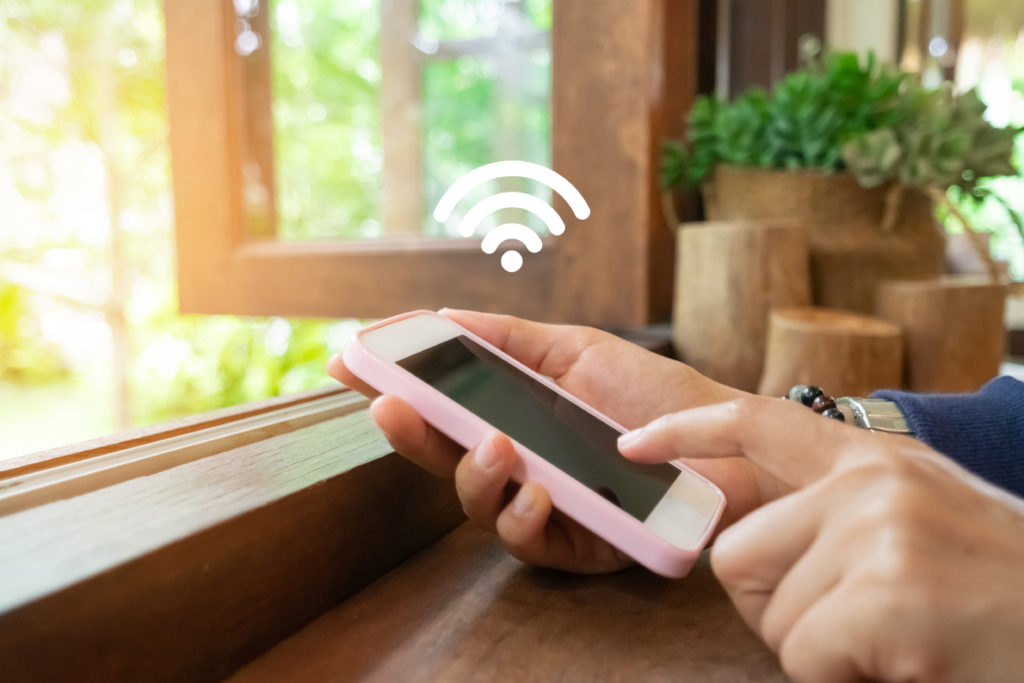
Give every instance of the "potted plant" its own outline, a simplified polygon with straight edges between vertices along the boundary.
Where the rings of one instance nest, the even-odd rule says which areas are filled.
[[[942,274],[945,241],[934,215],[937,202],[970,227],[946,193],[954,187],[961,197],[982,199],[988,191],[978,184],[983,177],[1017,174],[1010,157],[1017,128],[995,128],[983,118],[985,107],[975,92],[956,93],[948,83],[934,89],[925,88],[917,77],[869,57],[862,63],[855,53],[833,53],[821,59],[808,59],[804,67],[786,76],[771,93],[753,88],[727,103],[706,95],[697,99],[690,112],[686,139],[668,142],[663,148],[662,183],[667,190],[701,187],[709,220],[762,219],[797,219],[809,228],[812,291],[816,304],[871,312],[875,285],[879,279],[932,277]],[[1024,227],[1019,216],[1012,217],[1024,239]]]

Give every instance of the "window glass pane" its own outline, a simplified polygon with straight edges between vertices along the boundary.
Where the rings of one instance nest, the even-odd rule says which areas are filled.
[[[165,83],[164,3],[159,0],[1,0],[0,5],[0,461],[44,449],[201,412],[332,383],[322,369],[331,352],[340,349],[359,322],[178,314],[175,291],[174,242]]]
[[[551,0],[322,0],[271,0],[268,6],[239,0],[236,50],[244,55],[249,157],[244,170],[250,234],[271,236],[272,226],[267,214],[276,215],[276,234],[281,240],[358,239],[404,236],[455,236],[459,217],[480,198],[496,191],[519,190],[550,200],[548,189],[515,179],[491,182],[464,199],[447,225],[439,225],[430,214],[442,194],[460,175],[482,164],[503,159],[520,159],[550,165],[550,48]],[[505,209],[481,225],[478,232],[487,231],[497,220],[523,222],[541,232],[544,225],[521,210]],[[268,104],[259,90],[259,70],[269,69],[272,86]],[[269,145],[265,130],[273,133],[272,160],[264,158]],[[272,116],[272,127],[258,122]]]
[[[954,62],[956,87],[961,90],[976,89],[988,108],[986,116],[996,126],[1024,126],[1024,5],[983,0],[969,0],[964,7],[964,26],[959,49],[954,46],[945,49],[953,55],[939,54],[939,64]],[[986,180],[982,183],[1000,199],[991,198],[978,205],[966,201],[960,207],[978,228],[990,233],[990,244],[994,257],[1010,262],[1011,276],[1016,280],[1024,279],[1024,236],[1008,215],[1003,204],[1011,206],[1019,213],[1024,213],[1024,179],[1017,175]],[[1019,170],[1024,162],[1024,134],[1017,134],[1015,142],[1015,163]],[[944,45],[934,35],[929,42],[933,52],[940,52]],[[960,227],[947,218],[947,226],[954,230]]]
[[[986,118],[997,126],[1024,126],[1024,5],[993,0],[932,0],[928,4],[917,0],[904,0],[903,8],[905,16],[901,67],[920,72],[925,83],[936,87],[943,79],[952,80],[958,91],[975,90],[987,107]],[[980,202],[963,197],[960,201],[960,209],[976,229],[987,234],[992,254],[998,259],[1008,262],[1013,279],[1024,279],[1024,235],[1005,208],[1009,206],[1018,212],[1024,212],[1024,180],[1019,175],[982,179],[980,185],[993,194]],[[1018,169],[1024,161],[1024,134],[1018,134],[1015,141],[1015,162]],[[945,227],[952,233],[964,232],[962,224],[954,216],[945,216]],[[967,251],[968,257],[974,261],[973,252]]]

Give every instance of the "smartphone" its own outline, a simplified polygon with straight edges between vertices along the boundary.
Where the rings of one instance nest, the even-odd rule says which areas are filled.
[[[636,464],[619,453],[616,440],[625,429],[540,375],[446,317],[432,311],[417,311],[390,318],[360,331],[344,353],[345,365],[357,376],[382,393],[397,395],[413,406],[426,421],[468,450],[478,444],[494,428],[509,436],[519,457],[511,475],[517,482],[534,481],[546,487],[554,506],[652,571],[668,577],[683,577],[690,569],[715,528],[725,506],[725,495],[711,482],[682,464]]]

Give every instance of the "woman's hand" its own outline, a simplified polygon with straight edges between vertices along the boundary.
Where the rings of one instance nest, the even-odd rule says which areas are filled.
[[[712,551],[712,567],[746,621],[779,655],[784,670],[797,681],[850,681],[865,678],[893,681],[977,681],[1022,680],[1024,656],[1024,501],[992,487],[912,438],[873,433],[829,420],[796,403],[752,397],[664,417],[619,441],[624,454],[643,463],[685,458],[744,456],[798,491],[756,510],[720,535]]]
[[[467,515],[481,526],[496,532],[511,553],[529,563],[585,573],[613,571],[632,561],[570,519],[552,509],[547,492],[536,483],[526,483],[509,503],[509,474],[517,457],[507,437],[495,432],[468,453],[425,422],[410,405],[395,396],[381,396],[372,404],[372,415],[396,451],[438,476],[455,478],[457,489]],[[447,316],[543,375],[553,378],[562,388],[629,428],[636,428],[666,413],[735,399],[745,393],[711,381],[685,365],[654,354],[610,334],[586,327],[541,324],[507,316],[460,311],[445,311]],[[725,519],[736,519],[777,493],[777,483],[743,458],[695,461],[695,467],[721,487],[729,500]],[[341,382],[371,397],[376,392],[349,372],[339,355],[328,363],[328,372]]]

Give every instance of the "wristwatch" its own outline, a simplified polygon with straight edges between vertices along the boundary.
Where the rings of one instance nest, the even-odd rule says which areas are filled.
[[[908,426],[904,416],[896,404],[889,400],[874,398],[852,397],[841,397],[836,399],[836,405],[845,415],[851,424],[878,432],[900,434],[913,436],[914,432]]]

